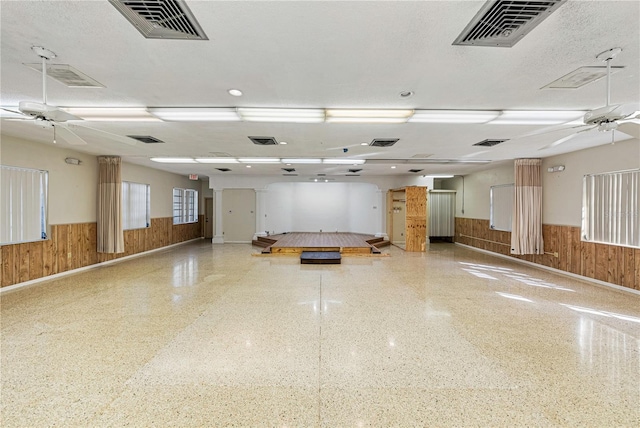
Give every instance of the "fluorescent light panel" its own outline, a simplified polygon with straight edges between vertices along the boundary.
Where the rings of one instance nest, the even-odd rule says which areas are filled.
[[[295,109],[273,108],[237,108],[238,113],[245,121],[268,122],[282,122],[305,123],[317,123],[324,122],[325,118],[325,113],[324,109]]]
[[[195,159],[191,158],[179,157],[153,157],[155,158],[150,158],[151,161],[161,163],[196,163]]]
[[[367,161],[363,159],[354,159],[332,158],[326,158],[322,160],[323,165],[324,164],[346,165],[350,165],[363,164]]]
[[[222,158],[209,157],[205,158],[196,158],[195,161],[199,163],[225,164],[234,163],[239,163],[238,159],[232,158]]]
[[[282,159],[282,163],[289,164],[318,164],[322,163],[322,159],[318,158],[290,158],[286,159]]]
[[[240,118],[237,113],[235,108],[188,108],[149,108],[148,111],[155,116],[166,121],[240,121]]]
[[[242,163],[256,163],[271,164],[280,163],[281,160],[278,158],[238,158],[238,161]]]
[[[486,123],[498,117],[501,111],[492,111],[470,110],[466,111],[462,110],[416,110],[409,120],[409,122],[430,123]]]
[[[405,109],[326,109],[326,122],[333,123],[405,123],[413,113],[413,110]]]
[[[88,121],[142,121],[159,122],[160,119],[152,115],[144,108],[85,108],[76,107],[72,108],[62,108],[62,110]]]
[[[584,115],[586,111],[535,111],[513,110],[504,110],[497,118],[488,123],[492,124],[519,125],[547,125],[562,124],[576,119]]]

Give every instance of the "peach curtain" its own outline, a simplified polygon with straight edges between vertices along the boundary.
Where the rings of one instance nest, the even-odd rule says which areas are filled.
[[[542,221],[542,198],[541,159],[516,159],[514,164],[515,170],[514,202],[512,222],[511,245],[511,254],[543,254]]]
[[[97,209],[97,252],[102,253],[120,253],[124,252],[124,240],[122,220],[122,193],[121,170],[121,158],[116,156],[98,156],[99,170],[98,194]]]

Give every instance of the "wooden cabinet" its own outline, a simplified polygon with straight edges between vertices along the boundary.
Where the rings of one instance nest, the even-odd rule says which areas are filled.
[[[404,247],[405,251],[418,252],[422,252],[426,251],[426,246],[428,233],[427,212],[427,187],[419,186],[411,186],[398,189],[390,190],[387,196],[388,206],[388,230],[389,238],[392,243],[403,243],[397,246]],[[402,237],[397,236],[399,227],[403,228],[404,232]]]

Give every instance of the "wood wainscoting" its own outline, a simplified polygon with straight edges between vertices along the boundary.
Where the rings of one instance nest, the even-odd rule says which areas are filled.
[[[0,246],[1,261],[0,266],[0,286],[4,287],[39,278],[158,248],[197,238],[202,236],[202,218],[196,223],[173,225],[173,218],[151,218],[151,227],[124,231],[125,252],[116,254],[97,253],[97,223],[86,223],[51,225],[49,239],[41,241],[19,244]]]
[[[564,271],[626,287],[640,291],[640,249],[581,241],[580,232],[580,227],[551,225],[543,225],[544,255],[510,255],[511,232],[499,231],[490,229],[488,220],[455,217],[455,240],[459,243],[510,256]]]

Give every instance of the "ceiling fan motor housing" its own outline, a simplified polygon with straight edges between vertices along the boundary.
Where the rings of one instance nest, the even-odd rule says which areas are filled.
[[[588,125],[595,125],[603,123],[613,122],[619,120],[623,119],[627,116],[623,112],[623,105],[610,105],[603,107],[599,108],[586,113],[584,117],[584,123]]]

